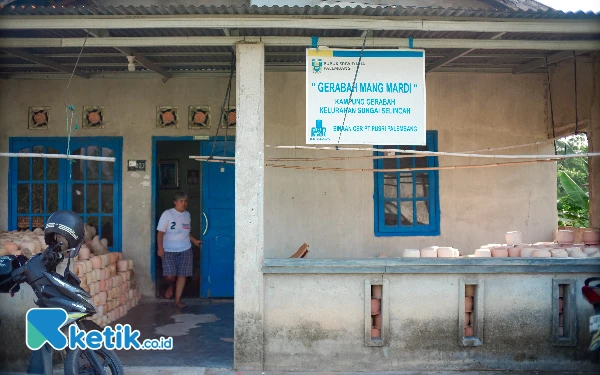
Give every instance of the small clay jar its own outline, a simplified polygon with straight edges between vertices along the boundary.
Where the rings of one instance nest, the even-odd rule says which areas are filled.
[[[403,257],[412,258],[417,258],[421,256],[420,253],[421,252],[417,249],[405,249],[403,253]]]
[[[117,269],[120,273],[121,272],[127,271],[128,267],[128,261],[126,260],[119,260],[117,264]]]
[[[474,298],[472,297],[465,297],[465,312],[472,312],[473,310],[473,304]]]
[[[372,298],[381,299],[382,297],[382,285],[372,285]],[[125,274],[126,280],[129,280],[130,278],[130,273],[128,272]]]
[[[79,254],[79,259],[84,260],[88,260],[90,256],[90,251],[88,247],[84,246],[83,245],[80,249]]]
[[[474,335],[474,328],[472,327],[465,327],[465,337],[473,337]]]
[[[423,259],[423,257],[427,257],[431,258],[432,257],[437,257],[437,249],[431,248],[420,249],[420,255]]]
[[[517,231],[511,231],[506,233],[506,244],[509,245],[518,245],[522,244],[522,236],[521,232]]]
[[[443,258],[455,257],[455,253],[453,249],[454,248],[449,247],[439,247],[437,250],[437,256]]]
[[[508,257],[509,253],[508,254],[508,249],[504,248],[493,248],[492,247],[491,252],[492,257],[497,257],[504,258]]]
[[[519,247],[512,247],[508,248],[508,256],[511,257],[521,257],[521,253],[522,249]]]
[[[381,336],[381,330],[376,328],[372,328],[371,331],[371,338],[380,338]]]
[[[557,233],[557,242],[561,244],[570,244],[574,243],[575,237],[574,232],[571,230],[559,230]]]
[[[585,230],[582,235],[582,239],[583,243],[588,244],[596,244],[600,243],[600,230]]]
[[[382,325],[382,314],[377,314],[379,315],[375,315],[374,318],[375,328],[380,329],[381,329]]]
[[[525,257],[527,258],[532,257],[533,252],[537,250],[537,248],[529,247],[527,248],[523,248],[521,251],[521,257]]]
[[[375,315],[380,314],[381,304],[381,300],[379,299],[371,299],[371,315]]]
[[[464,323],[465,327],[471,326],[470,325],[470,317],[471,313],[466,312],[465,314]]]
[[[489,249],[480,248],[480,249],[475,250],[474,256],[477,257],[491,257],[491,253]]]
[[[475,288],[474,285],[465,285],[465,296],[468,297],[474,297]]]

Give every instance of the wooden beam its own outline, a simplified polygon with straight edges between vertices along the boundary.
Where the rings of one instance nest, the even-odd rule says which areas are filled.
[[[12,55],[20,58],[26,60],[49,67],[56,70],[73,74],[83,78],[89,78],[88,74],[83,72],[78,69],[73,70],[73,68],[56,62],[40,56],[32,54],[23,50],[17,49],[0,49],[4,53]]]

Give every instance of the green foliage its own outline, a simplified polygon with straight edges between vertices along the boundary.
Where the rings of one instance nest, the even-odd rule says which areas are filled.
[[[588,167],[587,158],[575,158],[563,159],[558,163],[557,174],[557,204],[559,219],[558,226],[566,225],[582,227],[589,227],[589,203],[588,180]],[[585,135],[575,135],[556,141],[557,153],[561,154],[587,153],[588,148],[587,143],[587,139]]]

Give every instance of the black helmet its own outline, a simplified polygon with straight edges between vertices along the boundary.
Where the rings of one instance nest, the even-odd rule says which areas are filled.
[[[60,235],[66,240],[66,244],[68,249],[76,248],[83,240],[84,232],[84,224],[82,219],[75,212],[66,210],[57,211],[48,218],[44,233],[45,241],[47,245],[52,246],[59,241],[56,235]]]

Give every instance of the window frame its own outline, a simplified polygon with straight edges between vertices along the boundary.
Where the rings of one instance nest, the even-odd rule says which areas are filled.
[[[70,149],[72,153],[79,148],[92,146],[107,147],[113,149],[116,160],[114,164],[113,177],[113,242],[109,249],[111,251],[122,251],[122,168],[123,142],[122,137],[71,137]],[[18,158],[10,158],[8,172],[9,189],[8,194],[8,230],[18,230],[18,217],[25,216],[43,216],[48,217],[49,215],[32,213],[24,214],[17,213],[17,184],[34,183],[43,183],[47,181],[46,173],[43,180],[18,180]],[[62,155],[67,153],[67,137],[9,137],[9,152],[17,153],[20,149],[38,146],[51,147],[58,150]],[[69,175],[70,166],[67,159],[59,159],[59,165],[58,187],[59,195],[58,210],[72,210],[72,190],[73,180]],[[103,216],[101,212],[95,217]],[[30,171],[32,167],[30,162]],[[30,226],[32,225],[30,218]]]
[[[376,237],[407,236],[440,236],[440,215],[439,192],[439,172],[435,170],[433,171],[427,171],[429,184],[429,225],[419,225],[403,226],[399,224],[394,227],[385,226],[384,209],[385,198],[384,197],[384,172],[374,172],[374,234]],[[426,132],[426,146],[428,151],[438,151],[438,132],[434,130],[430,130]],[[427,157],[427,167],[438,167],[438,156]],[[373,163],[374,169],[383,169],[383,159],[374,159]],[[412,172],[413,176],[413,192],[416,181],[414,177],[415,173],[424,173],[422,172]],[[373,156],[383,155],[382,151],[374,151]],[[382,149],[385,147],[377,145],[375,148]],[[414,195],[411,201],[416,201]],[[401,172],[394,172],[397,175]]]

